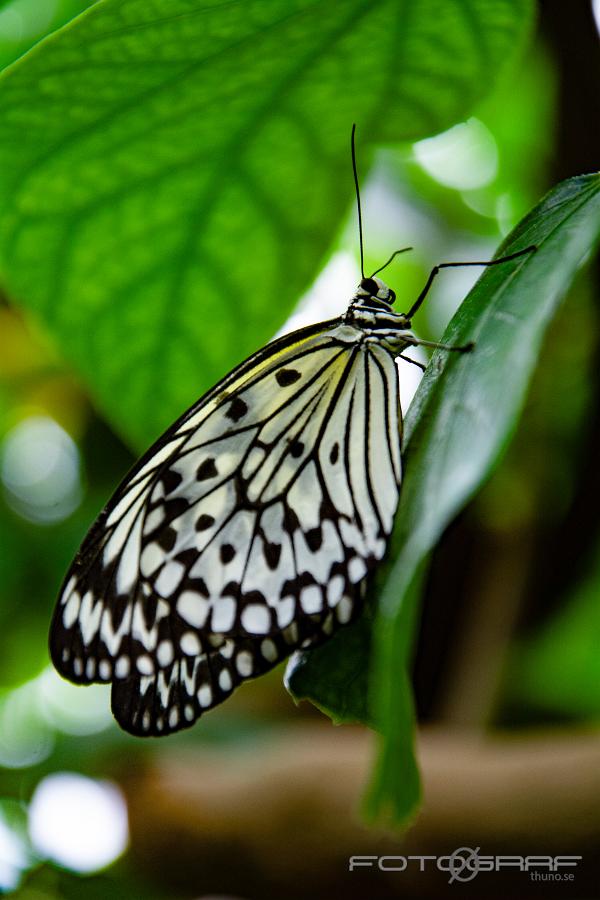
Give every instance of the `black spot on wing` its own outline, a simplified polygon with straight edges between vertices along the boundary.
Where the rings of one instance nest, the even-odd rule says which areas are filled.
[[[236,553],[235,548],[230,544],[223,544],[220,548],[220,559],[223,564],[227,564],[235,557]]]
[[[167,552],[174,548],[177,537],[177,531],[171,526],[160,531],[156,539],[160,547]]]
[[[299,520],[294,510],[286,504],[284,510],[284,528],[289,534],[293,534],[299,527]]]
[[[281,544],[274,542],[269,542],[265,541],[264,548],[264,554],[268,567],[273,570],[277,569],[281,555],[282,548]]]
[[[281,368],[276,374],[276,380],[281,387],[289,386],[301,378],[301,374],[298,370],[290,368]]]
[[[202,462],[198,467],[196,474],[196,479],[199,481],[205,480],[217,476],[218,472],[214,457],[209,457]]]
[[[304,451],[304,443],[298,440],[296,440],[291,443],[290,448],[290,452],[293,458],[299,458]]]
[[[248,411],[248,405],[239,397],[235,397],[230,404],[228,409],[225,414],[227,418],[228,418],[235,422],[239,421]]]
[[[201,514],[197,520],[195,526],[197,531],[201,531],[209,529],[215,522],[214,517],[208,514]]]
[[[185,588],[190,591],[198,593],[205,597],[209,597],[209,591],[207,586],[204,580],[201,577],[197,576],[193,578],[188,578],[185,583]]]
[[[164,506],[165,514],[167,521],[171,521],[182,515],[189,508],[189,504],[184,498],[176,498],[165,501]]]
[[[171,469],[167,469],[162,476],[161,480],[164,486],[165,494],[167,495],[173,492],[181,483],[183,479],[181,474]]]
[[[180,551],[173,557],[176,561],[181,563],[188,571],[192,567],[197,560],[199,556],[198,550],[194,547],[190,547]]]
[[[319,550],[322,544],[322,531],[320,525],[307,531],[305,535],[307,544],[311,551],[315,552]]]

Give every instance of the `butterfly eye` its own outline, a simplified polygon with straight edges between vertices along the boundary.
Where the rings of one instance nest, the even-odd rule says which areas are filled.
[[[379,286],[378,285],[373,278],[366,278],[361,280],[360,287],[370,295],[376,296],[379,290]]]

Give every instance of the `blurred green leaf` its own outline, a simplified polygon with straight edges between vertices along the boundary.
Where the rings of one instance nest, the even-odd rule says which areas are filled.
[[[557,611],[538,633],[522,640],[515,649],[508,670],[508,689],[509,702],[525,704],[529,710],[571,718],[600,715],[600,605],[600,555],[596,555],[589,570],[574,588],[564,607]]]
[[[418,794],[414,791],[413,762],[409,762],[408,782],[403,768],[412,758],[413,711],[407,675],[418,592],[415,588],[424,560],[454,516],[473,495],[495,465],[516,425],[546,328],[585,255],[596,245],[600,234],[600,175],[576,177],[557,185],[517,227],[497,252],[504,256],[535,243],[538,251],[500,266],[489,268],[463,303],[443,336],[447,343],[460,345],[472,340],[477,345],[470,355],[435,352],[407,415],[405,426],[405,478],[387,565],[377,579],[380,598],[375,626],[369,690],[364,661],[360,661],[365,680],[355,679],[340,708],[333,703],[327,686],[330,677],[353,651],[353,639],[341,630],[325,667],[318,660],[326,649],[316,649],[295,663],[302,675],[301,694],[332,711],[334,718],[364,720],[365,696],[369,696],[369,716],[381,733],[379,762],[369,800],[370,813],[387,815],[394,824],[403,823],[413,814]],[[291,668],[287,681],[295,693],[294,672]]]
[[[351,122],[357,121],[362,159],[370,143],[419,138],[441,130],[466,115],[528,35],[532,14],[531,0],[444,0],[319,3],[314,0],[260,0],[214,5],[183,0],[105,0],[42,43],[0,78],[0,263],[9,296],[41,315],[66,354],[85,375],[101,405],[121,431],[141,447],[232,365],[271,336],[317,269],[352,195],[348,142]]]

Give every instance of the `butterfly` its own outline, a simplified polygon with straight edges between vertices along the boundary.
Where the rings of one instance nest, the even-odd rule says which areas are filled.
[[[205,712],[225,700],[241,682],[267,672],[297,649],[313,647],[353,620],[361,610],[368,578],[385,554],[398,503],[401,480],[401,420],[397,358],[420,341],[410,332],[411,322],[439,269],[454,263],[437,266],[408,314],[394,312],[395,293],[376,275],[364,277],[361,216],[352,129],[352,155],[359,216],[362,279],[344,314],[272,341],[234,369],[178,419],[132,469],[89,531],[64,581],[51,625],[50,650],[55,669],[75,683],[110,682],[113,715],[124,729],[139,736],[164,735],[192,725]],[[452,350],[471,349],[434,344]]]

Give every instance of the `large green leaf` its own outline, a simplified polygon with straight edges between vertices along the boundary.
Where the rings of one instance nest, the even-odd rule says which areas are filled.
[[[66,355],[79,367],[106,413],[125,435],[141,446],[233,364],[272,335],[312,276],[335,235],[352,193],[348,145],[351,122],[358,122],[362,158],[372,143],[422,137],[445,128],[468,113],[526,37],[531,20],[532,0],[349,0],[343,4],[321,0],[201,0],[102,0],[66,27],[47,38],[0,77],[0,266],[8,295],[42,317]]]
[[[497,253],[504,256],[534,243],[538,251],[508,263],[487,269],[449,325],[443,340],[454,345],[475,341],[473,353],[462,355],[435,352],[406,418],[404,455],[405,477],[388,563],[381,571],[376,591],[379,601],[374,630],[370,628],[371,614],[348,629],[340,631],[328,646],[294,658],[287,671],[287,683],[296,696],[311,699],[338,720],[357,720],[373,722],[380,733],[381,753],[370,797],[371,812],[388,814],[395,823],[405,821],[414,810],[419,794],[412,750],[413,714],[407,675],[418,594],[417,585],[425,559],[450,521],[488,476],[515,428],[546,328],[584,256],[594,247],[600,235],[600,175],[573,178],[558,185],[516,228]],[[329,683],[355,661],[354,678],[347,675],[334,694]],[[362,634],[362,655],[356,655],[357,634]],[[370,665],[364,647],[372,646]]]

